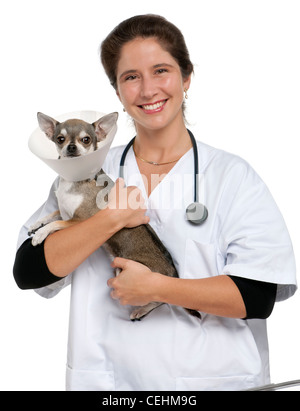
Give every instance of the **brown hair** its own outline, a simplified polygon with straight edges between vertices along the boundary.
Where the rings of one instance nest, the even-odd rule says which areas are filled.
[[[174,25],[161,16],[149,14],[132,17],[122,22],[106,37],[106,39],[102,42],[100,52],[102,64],[112,86],[117,90],[117,81],[116,72],[122,48],[126,43],[131,41],[138,37],[147,38],[154,38],[158,39],[162,47],[172,55],[180,67],[183,79],[186,79],[193,71],[193,65],[190,60],[189,53],[183,36],[180,30]]]

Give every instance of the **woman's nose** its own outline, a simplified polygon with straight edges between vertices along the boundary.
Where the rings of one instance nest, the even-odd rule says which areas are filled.
[[[145,99],[149,100],[154,96],[157,94],[156,86],[155,85],[154,81],[150,79],[144,78],[141,85],[141,97],[145,98]]]

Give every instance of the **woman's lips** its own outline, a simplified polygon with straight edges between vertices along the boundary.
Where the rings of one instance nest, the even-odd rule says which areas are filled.
[[[165,100],[163,100],[150,104],[139,105],[138,107],[139,107],[147,114],[151,114],[161,112],[164,108],[165,105],[167,101],[167,99]]]

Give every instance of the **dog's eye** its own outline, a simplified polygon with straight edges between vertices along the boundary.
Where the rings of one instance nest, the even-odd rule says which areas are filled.
[[[81,139],[82,143],[87,144],[89,144],[91,140],[92,139],[88,136],[85,136],[85,137]]]
[[[65,137],[63,136],[58,136],[56,139],[57,143],[59,144],[63,144],[65,141]]]

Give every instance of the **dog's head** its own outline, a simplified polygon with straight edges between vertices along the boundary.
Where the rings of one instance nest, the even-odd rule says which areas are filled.
[[[56,120],[40,112],[37,115],[40,128],[45,133],[47,137],[55,143],[60,157],[76,157],[84,155],[96,150],[99,142],[105,139],[108,133],[116,122],[118,117],[118,113],[112,113],[104,116],[95,122],[91,124],[79,119],[71,119],[60,123]]]

